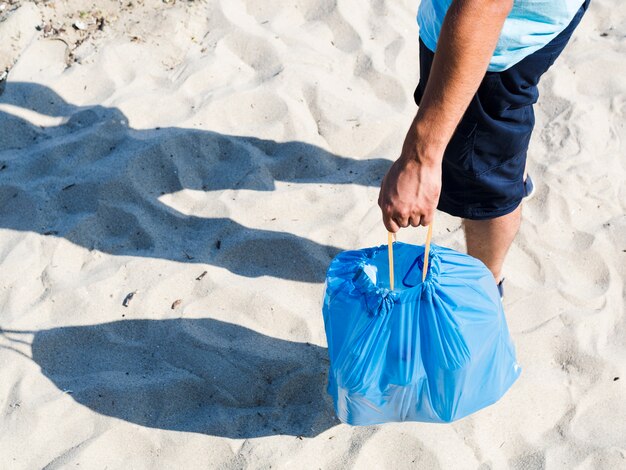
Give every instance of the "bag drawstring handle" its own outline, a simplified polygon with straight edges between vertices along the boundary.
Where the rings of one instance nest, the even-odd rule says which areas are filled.
[[[424,282],[426,278],[428,270],[428,261],[429,255],[432,236],[433,222],[428,226],[427,238],[426,238],[424,258],[424,263],[422,275],[422,282]]]
[[[389,268],[389,272],[390,290],[393,291],[394,289],[394,272],[393,251],[393,247],[394,235],[392,232],[388,232],[388,246]]]
[[[393,291],[394,289],[394,270],[393,247],[393,243],[395,238],[395,234],[391,232],[388,232],[388,246],[389,268],[389,278],[390,290]],[[432,221],[428,228],[427,236],[425,244],[424,261],[423,269],[422,274],[422,282],[424,282],[426,278],[428,270],[428,261],[432,237],[433,223]]]

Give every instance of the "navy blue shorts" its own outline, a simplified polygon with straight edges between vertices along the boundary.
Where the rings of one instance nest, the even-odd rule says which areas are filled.
[[[564,48],[588,7],[589,0],[585,1],[567,28],[541,49],[533,53],[503,72],[487,72],[455,131],[445,151],[442,166],[442,188],[438,209],[454,216],[476,220],[489,219],[505,215],[516,209],[521,202],[524,193],[523,178],[528,147],[535,121],[533,105],[538,99],[537,85],[542,74],[546,72]],[[420,39],[420,81],[414,93],[415,102],[419,105],[428,78],[434,55]]]

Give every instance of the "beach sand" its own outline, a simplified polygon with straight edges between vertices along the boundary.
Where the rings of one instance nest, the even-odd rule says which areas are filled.
[[[626,320],[624,313],[626,266],[626,60],[626,12],[617,0],[595,0],[562,56],[542,80],[528,165],[538,191],[523,207],[524,223],[507,260],[505,310],[523,374],[501,401],[453,424],[400,423],[358,428],[338,423],[325,390],[328,361],[321,309],[326,267],[339,251],[382,244],[387,241],[377,202],[379,182],[401,147],[404,133],[416,110],[411,96],[419,76],[415,1],[171,1],[93,2],[70,0],[29,3],[0,1],[0,72],[9,71],[0,85],[0,382],[0,469],[153,469],[157,468],[290,469],[497,469],[626,468]],[[464,251],[460,220],[438,212],[433,242]],[[401,230],[398,240],[422,244],[426,230]]]

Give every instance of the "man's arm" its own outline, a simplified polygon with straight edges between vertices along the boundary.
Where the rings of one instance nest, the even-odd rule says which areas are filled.
[[[428,81],[417,113],[407,133],[399,159],[394,163],[383,179],[378,203],[382,210],[384,224],[389,231],[396,232],[400,227],[430,225],[439,198],[441,187],[441,165],[444,151],[466,109],[484,77],[505,20],[513,5],[513,0],[453,0],[443,23]]]

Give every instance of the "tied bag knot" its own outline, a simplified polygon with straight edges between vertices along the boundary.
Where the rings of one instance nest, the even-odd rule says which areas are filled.
[[[359,267],[352,281],[355,288],[362,293],[368,312],[373,315],[379,316],[389,314],[399,297],[398,293],[383,287],[376,286],[364,270],[366,262],[361,262]]]

